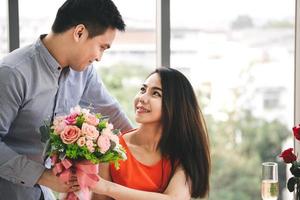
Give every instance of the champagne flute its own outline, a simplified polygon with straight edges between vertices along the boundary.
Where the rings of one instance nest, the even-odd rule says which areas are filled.
[[[262,176],[261,195],[263,200],[277,200],[278,198],[279,189],[278,178],[278,167],[277,163],[273,162],[266,162],[262,163]]]

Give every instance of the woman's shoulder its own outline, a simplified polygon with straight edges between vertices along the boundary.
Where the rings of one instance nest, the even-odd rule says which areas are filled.
[[[137,129],[136,128],[134,129],[127,130],[123,132],[122,131],[120,135],[122,136],[125,135],[129,135],[135,133]]]
[[[124,132],[123,131],[120,135],[120,139],[121,137],[127,144],[129,142],[132,137],[133,136],[134,136],[137,130],[138,129],[131,129],[131,130]]]
[[[120,144],[124,147],[127,152],[131,150],[129,148],[128,145],[130,146],[129,140],[130,141],[133,134],[134,136],[134,134],[136,130],[137,129],[133,129],[123,132],[121,132],[119,136],[119,140]]]

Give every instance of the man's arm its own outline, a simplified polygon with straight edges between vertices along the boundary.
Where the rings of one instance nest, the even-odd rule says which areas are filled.
[[[19,72],[13,69],[6,67],[0,67],[0,92],[1,96],[0,101],[0,163],[0,177],[17,184],[20,184],[28,186],[33,186],[37,181],[40,176],[44,170],[44,166],[27,158],[26,156],[21,155],[14,151],[9,147],[5,144],[4,139],[9,130],[11,124],[17,116],[19,108],[22,106],[23,99],[25,94],[25,82]]]
[[[0,177],[9,181],[13,183],[31,187],[38,183],[46,186],[57,191],[66,192],[69,188],[68,184],[61,183],[57,177],[52,174],[49,170],[45,170],[45,167],[41,164],[32,160],[28,159],[27,156],[19,154],[10,148],[5,142],[5,137],[8,133],[12,123],[13,123],[14,119],[18,117],[18,111],[23,105],[24,98],[26,89],[26,83],[23,77],[17,70],[5,66],[0,68],[0,140]]]
[[[87,107],[90,105],[95,108],[95,112],[99,112],[103,115],[105,115],[109,116],[111,124],[112,122],[115,128],[121,129],[121,131],[124,131],[132,129],[132,126],[125,114],[122,110],[117,100],[110,95],[102,81],[98,76],[96,71],[93,66],[90,66],[88,70],[90,70],[89,73],[89,77],[82,97],[80,103],[81,106]]]

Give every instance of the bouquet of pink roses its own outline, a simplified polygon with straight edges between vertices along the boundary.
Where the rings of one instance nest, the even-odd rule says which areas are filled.
[[[51,167],[54,174],[58,176],[62,181],[67,182],[75,171],[81,190],[79,192],[66,194],[65,199],[89,199],[89,191],[88,187],[94,186],[99,179],[98,175],[98,163],[103,162],[113,162],[118,169],[119,165],[118,160],[125,160],[126,156],[124,148],[119,143],[119,137],[118,139],[119,130],[114,130],[113,125],[109,123],[107,118],[98,113],[96,114],[91,113],[89,109],[83,109],[78,106],[71,108],[70,114],[66,116],[61,116],[54,118],[53,122],[48,130],[50,131],[50,138],[48,141],[46,153],[51,161]]]

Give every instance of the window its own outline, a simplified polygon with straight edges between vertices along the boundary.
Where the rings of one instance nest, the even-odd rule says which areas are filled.
[[[194,87],[207,122],[211,140],[213,168],[211,180],[211,186],[210,199],[236,200],[245,199],[260,199],[260,163],[266,161],[278,161],[276,157],[281,151],[282,145],[290,142],[292,147],[292,140],[288,138],[293,122],[294,57],[295,31],[295,0],[262,1],[258,0],[251,1],[231,0],[226,1],[208,0],[201,1],[195,0],[171,0],[171,66],[180,70],[189,78]],[[121,103],[127,114],[133,119],[132,99],[140,84],[149,72],[155,68],[155,21],[156,15],[155,1],[139,0],[124,1],[120,0],[114,0],[122,15],[127,25],[127,32],[118,34],[112,47],[103,57],[102,61],[97,64],[98,70],[108,88]],[[57,10],[64,0],[35,1],[31,0],[19,0],[20,20],[20,41],[22,46],[35,41],[39,35],[49,31]],[[8,44],[7,1],[0,1],[0,44]],[[280,199],[284,200],[291,199],[290,193],[284,191],[286,180],[286,172],[284,163],[279,163],[280,189]],[[0,57],[8,52],[8,45],[0,45]],[[32,5],[37,8],[32,13]]]
[[[142,83],[148,74],[155,69],[156,54],[155,25],[155,10],[156,6],[155,1],[147,1],[133,0],[129,1],[118,0],[114,0],[114,2],[118,8],[127,26],[125,32],[118,32],[115,40],[112,46],[103,56],[101,62],[97,63],[98,71],[104,82],[109,89],[109,90],[118,100],[133,123],[134,123],[134,117],[133,99]]]
[[[266,89],[263,94],[263,108],[266,109],[278,109],[280,106],[280,101],[281,93],[282,93],[280,88],[278,89]]]
[[[34,42],[38,39],[39,35],[47,33],[51,30],[51,27],[56,15],[58,9],[66,0],[54,0],[46,1],[24,0],[19,0],[19,15],[20,21],[19,19],[20,33],[20,47],[21,47]],[[34,11],[32,10],[34,6]]]
[[[171,0],[171,66],[180,70],[188,76],[198,95],[200,104],[205,116],[210,134],[212,159],[213,164],[211,182],[210,200],[219,200],[260,199],[260,183],[261,163],[265,161],[275,161],[279,163],[280,188],[282,189],[280,199],[292,199],[284,193],[286,181],[285,165],[278,160],[277,156],[281,151],[282,146],[285,141],[293,141],[288,138],[293,122],[293,93],[294,87],[293,78],[294,64],[295,0],[280,0],[275,2],[268,0],[243,1],[237,0],[224,1],[210,0],[199,1],[195,0],[187,0],[183,3],[179,0]]]

